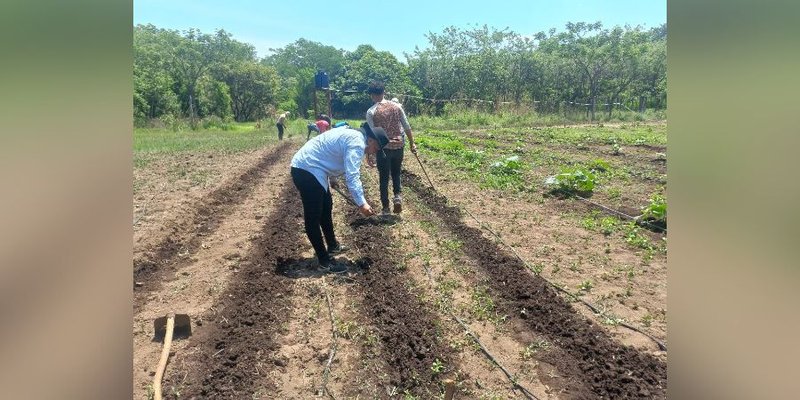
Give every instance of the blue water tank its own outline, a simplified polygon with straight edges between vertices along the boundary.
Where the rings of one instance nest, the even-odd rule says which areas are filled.
[[[324,89],[329,87],[329,78],[327,73],[323,71],[317,71],[316,75],[315,76],[315,87],[318,89]]]

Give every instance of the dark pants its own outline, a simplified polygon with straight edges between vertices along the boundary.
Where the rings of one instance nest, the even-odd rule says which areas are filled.
[[[389,208],[388,187],[388,183],[390,175],[392,180],[393,188],[393,195],[401,194],[401,187],[400,174],[404,151],[402,148],[394,150],[386,149],[377,152],[377,167],[379,172],[380,192],[380,196],[383,209]]]
[[[334,228],[332,220],[332,197],[330,192],[323,188],[311,173],[303,169],[292,167],[291,174],[294,184],[300,193],[304,212],[305,231],[321,265],[331,260],[324,242],[327,242],[328,248],[335,247],[337,243],[334,232]]]
[[[278,129],[278,136],[279,140],[282,140],[284,132],[284,126],[283,124],[277,123],[276,125]]]

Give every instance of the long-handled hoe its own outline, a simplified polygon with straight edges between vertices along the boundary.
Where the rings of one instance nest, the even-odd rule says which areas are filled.
[[[160,359],[153,382],[154,400],[162,400],[162,392],[161,383],[169,356],[171,344],[174,336],[176,338],[183,338],[191,336],[191,330],[190,317],[185,314],[176,314],[173,312],[164,317],[157,318],[154,323],[155,340],[163,338],[164,343]]]

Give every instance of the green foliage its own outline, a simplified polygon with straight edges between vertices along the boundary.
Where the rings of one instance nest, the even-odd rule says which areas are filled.
[[[640,217],[641,220],[666,226],[667,210],[667,206],[666,199],[660,194],[656,193],[651,196],[651,200],[649,204],[642,208],[642,214]]]
[[[626,243],[638,248],[646,250],[652,250],[653,246],[649,239],[645,236],[640,233],[640,229],[633,221],[625,225],[625,236],[624,236]]]
[[[511,156],[499,161],[494,162],[490,166],[490,173],[497,175],[515,175],[519,174],[523,166],[523,165],[519,160],[519,156]]]
[[[134,136],[133,140],[135,157],[143,157],[150,153],[201,152],[226,152],[230,153],[251,150],[261,147],[270,142],[277,140],[277,135],[264,135],[263,131],[255,130],[251,124],[239,124],[231,122],[221,122],[228,129],[222,128],[217,129],[210,125],[208,130],[189,131],[186,123],[181,120],[177,120],[170,116],[174,120],[170,123],[177,125],[175,129],[164,127],[153,129],[134,129]]]
[[[232,130],[236,128],[234,124],[229,120],[224,120],[216,115],[212,115],[209,117],[203,118],[201,121],[201,125],[203,129],[212,130],[220,130],[225,131]]]
[[[207,76],[200,79],[198,91],[199,91],[198,104],[199,102],[199,115],[204,116],[213,116],[221,119],[233,118],[232,105],[232,101],[229,87],[223,82],[217,81]]]
[[[545,185],[549,186],[553,192],[560,192],[566,194],[573,194],[575,193],[584,195],[592,192],[596,184],[596,178],[594,174],[588,170],[582,167],[566,167],[561,169],[559,174],[547,178]]]
[[[600,220],[600,230],[603,234],[607,236],[613,233],[617,229],[619,222],[618,218],[610,217],[605,217]]]
[[[502,189],[512,187],[521,188],[523,183],[522,171],[524,166],[516,155],[492,163],[489,167],[489,173],[484,176],[484,185],[491,188]]]
[[[437,357],[433,363],[431,367],[431,371],[432,371],[434,375],[438,375],[440,373],[445,370],[445,366]]]
[[[249,61],[229,65],[220,72],[222,79],[229,85],[231,96],[233,113],[236,120],[240,122],[253,120],[264,115],[265,105],[275,103],[279,82],[278,75],[272,67],[259,64],[255,62]]]
[[[237,41],[223,30],[205,34],[194,28],[184,31],[161,29],[151,25],[137,25],[134,29],[134,112],[138,122],[170,113],[179,117],[216,115],[225,118],[219,111],[209,111],[208,104],[202,104],[201,80],[207,77],[227,84],[234,104],[236,90],[225,76],[238,64],[257,63],[274,71],[279,82],[266,104],[257,104],[258,111],[233,112],[238,121],[260,118],[261,110],[268,106],[296,111],[303,117],[314,104],[313,75],[318,69],[329,73],[332,87],[342,90],[333,94],[332,105],[335,115],[360,119],[371,102],[364,90],[371,79],[385,81],[389,95],[400,98],[408,115],[446,115],[458,126],[498,126],[499,119],[518,126],[531,115],[545,123],[586,119],[636,121],[665,117],[663,110],[666,106],[666,35],[637,27],[615,27],[608,29],[599,24],[567,23],[563,32],[553,29],[530,36],[486,26],[450,27],[427,35],[428,44],[408,55],[402,62],[389,52],[364,44],[351,52],[302,38],[282,48],[270,49],[272,54],[261,60],[257,60],[254,46]],[[431,102],[417,97],[447,100]],[[319,100],[328,107],[321,92]],[[597,106],[573,105],[587,103]],[[665,32],[663,25],[656,31]]]
[[[607,161],[600,159],[595,159],[588,163],[586,166],[590,171],[597,172],[605,172],[611,169],[610,165]]]

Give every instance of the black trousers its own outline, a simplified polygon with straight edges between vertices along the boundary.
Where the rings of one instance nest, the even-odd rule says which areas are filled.
[[[386,149],[377,152],[377,166],[379,173],[379,186],[381,202],[384,209],[389,208],[388,187],[388,182],[391,175],[394,195],[400,194],[402,190],[400,176],[404,152],[403,148],[394,150]]]
[[[277,123],[276,125],[278,129],[278,136],[279,140],[282,140],[284,132],[284,126],[283,124]]]
[[[294,183],[300,194],[303,206],[304,214],[305,231],[320,263],[324,264],[331,260],[327,249],[337,246],[332,219],[332,197],[330,192],[321,186],[313,174],[303,169],[291,167],[291,175]],[[324,246],[327,241],[328,247]]]

